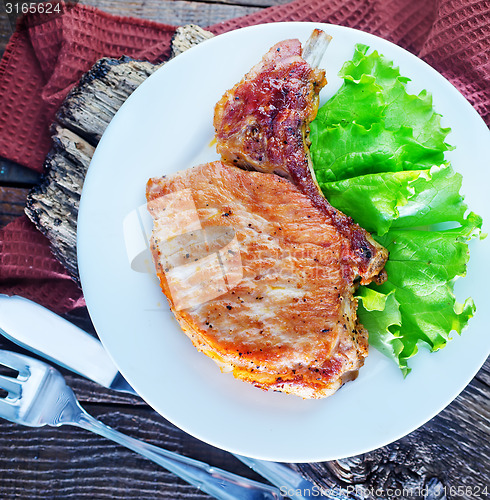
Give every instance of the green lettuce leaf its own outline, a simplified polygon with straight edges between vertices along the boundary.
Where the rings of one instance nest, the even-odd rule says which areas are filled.
[[[311,152],[318,182],[325,182],[339,180],[372,173],[427,169],[444,161],[444,151],[427,146],[416,141],[411,128],[403,126],[396,130],[387,130],[382,122],[374,123],[367,129],[355,122],[344,125],[323,125],[315,119],[311,126],[312,147]]]
[[[397,337],[403,344],[403,348],[399,353],[399,363],[406,365],[406,360],[417,352],[419,343],[424,343],[432,350],[438,350],[450,340],[450,334],[453,330],[459,334],[475,312],[475,305],[470,297],[462,304],[458,303],[454,294],[454,279],[466,275],[466,267],[469,257],[468,240],[480,233],[482,219],[471,212],[461,227],[441,231],[429,230],[393,230],[377,240],[390,251],[390,257],[386,265],[388,280],[375,289],[380,293],[393,294],[399,304],[401,324],[397,331]],[[374,333],[374,344],[378,334]]]
[[[369,79],[378,90],[381,95],[377,95],[376,103],[373,99],[364,102],[368,108],[364,112],[372,118],[356,122],[363,125],[379,121],[378,101],[382,100],[384,104],[384,109],[381,117],[387,130],[396,130],[402,127],[408,127],[412,129],[414,139],[429,148],[444,151],[452,148],[445,143],[445,139],[449,132],[450,128],[442,128],[440,124],[441,115],[434,111],[431,94],[424,90],[417,96],[406,93],[406,84],[411,80],[400,74],[399,69],[393,67],[393,62],[387,59],[376,51],[368,55],[369,46],[358,44],[355,49],[353,60],[346,62],[340,72],[340,76],[344,78],[345,86],[351,89],[353,95],[358,93],[364,89],[352,87],[351,83],[360,83]],[[375,109],[375,114],[369,111]],[[353,107],[356,103],[352,99]]]
[[[391,172],[363,175],[333,182],[319,182],[320,188],[333,206],[353,217],[363,228],[382,236],[391,228],[402,228],[431,225],[451,221],[462,223],[467,207],[460,192],[462,176],[455,172],[449,164],[434,166],[429,170]]]
[[[444,151],[452,149],[445,141],[450,129],[441,127],[441,116],[433,110],[431,95],[424,90],[417,96],[406,93],[406,83],[410,80],[400,75],[398,68],[393,68],[393,63],[374,51],[367,56],[368,46],[357,45],[352,61],[345,63],[340,73],[344,80],[342,87],[319,111],[317,117],[311,124],[311,153],[318,181],[328,182],[371,173],[426,169],[444,162]]]
[[[320,187],[331,204],[348,215],[370,232],[391,253],[386,266],[388,280],[379,286],[358,287],[358,316],[369,332],[370,344],[395,361],[405,375],[409,373],[408,361],[423,344],[431,350],[440,349],[451,339],[451,332],[460,333],[475,312],[475,305],[470,297],[460,304],[454,296],[454,280],[465,275],[469,257],[468,240],[480,234],[482,222],[480,217],[469,211],[460,192],[462,178],[445,159],[445,152],[453,148],[445,142],[450,129],[441,126],[441,115],[434,111],[431,95],[425,91],[413,96],[406,91],[408,80],[385,57],[363,45],[358,45],[351,61],[345,63],[340,73],[344,81],[342,87],[319,111],[310,128],[311,152],[316,177]],[[453,229],[437,230],[439,223],[448,223]]]
[[[374,347],[386,356],[396,362],[405,375],[409,372],[405,358],[401,358],[401,354],[405,347],[398,334],[400,329],[402,319],[398,302],[393,291],[385,294],[366,287],[360,287],[357,294],[358,304],[358,316],[360,321],[369,332],[376,332],[376,336],[370,334],[369,339],[370,345]]]
[[[413,190],[413,194],[408,198],[407,203],[399,208],[397,217],[392,224],[392,228],[405,228],[438,224],[451,221],[463,224],[465,220],[465,214],[468,208],[460,192],[462,181],[462,176],[453,170],[450,164],[446,164],[439,167],[434,165],[429,171],[420,172],[420,175],[408,186]]]

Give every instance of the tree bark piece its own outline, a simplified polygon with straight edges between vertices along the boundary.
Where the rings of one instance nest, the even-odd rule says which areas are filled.
[[[118,59],[105,58],[98,61],[89,72],[82,77],[79,83],[69,94],[56,114],[56,121],[63,126],[78,134],[95,147],[106,128],[116,113],[132,92],[160,66],[143,61],[136,61],[126,57]]]
[[[172,41],[171,58],[175,57],[192,47],[204,41],[213,37],[213,34],[203,29],[196,25],[190,25],[177,28],[176,32]]]
[[[28,195],[25,211],[28,216],[36,226],[50,241],[52,251],[55,256],[69,272],[71,276],[78,280],[78,275],[76,249],[76,226],[79,203],[84,179],[95,148],[73,132],[59,125],[55,125],[53,139],[54,145],[45,162],[46,172],[41,183],[33,188]]]

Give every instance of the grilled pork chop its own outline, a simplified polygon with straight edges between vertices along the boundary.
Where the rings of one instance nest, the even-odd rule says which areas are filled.
[[[345,382],[355,378],[368,352],[367,333],[357,319],[357,303],[353,295],[357,282],[382,281],[387,252],[351,219],[332,207],[320,192],[311,167],[308,136],[309,124],[317,113],[320,89],[326,84],[324,72],[316,68],[329,38],[316,29],[303,52],[298,40],[287,40],[274,46],[240,83],[226,93],[216,106],[214,119],[218,151],[224,161],[198,166],[167,177],[150,179],[147,186],[148,209],[155,220],[151,248],[161,286],[178,321],[195,346],[237,377],[264,389],[273,389],[307,398],[319,398],[331,395]]]
[[[331,223],[348,241],[351,248],[346,257],[357,270],[363,284],[373,281],[381,282],[385,279],[384,266],[388,256],[387,250],[373,240],[370,234],[341,212],[332,207],[321,193],[315,178],[309,153],[309,124],[316,116],[319,103],[319,92],[326,83],[325,72],[315,67],[320,61],[331,37],[319,30],[314,30],[303,51],[299,39],[285,40],[273,46],[258,64],[251,69],[241,81],[223,95],[215,107],[214,124],[216,132],[217,150],[225,163],[247,169],[277,174],[290,180],[330,219]]]
[[[350,265],[350,243],[332,222],[331,218],[293,184],[280,176],[243,170],[217,161],[188,169],[167,177],[150,179],[147,185],[148,208],[154,220],[151,248],[161,286],[180,325],[196,347],[239,378],[264,389],[273,389],[307,398],[320,398],[332,394],[346,381],[354,379],[367,354],[367,336],[356,315],[356,301],[353,297],[356,269]]]

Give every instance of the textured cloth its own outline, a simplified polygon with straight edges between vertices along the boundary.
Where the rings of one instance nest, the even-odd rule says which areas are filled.
[[[111,16],[96,9],[79,4],[66,10],[62,16],[46,20],[31,15],[23,19],[10,41],[0,65],[0,155],[38,171],[42,170],[43,161],[50,148],[49,128],[58,107],[70,89],[98,58],[105,56],[116,57],[125,55],[158,63],[169,57],[170,43],[175,27],[144,20]],[[344,25],[372,33],[396,43],[424,59],[454,84],[477,110],[486,122],[490,125],[490,0],[327,0],[297,0],[288,4],[265,9],[251,15],[224,22],[207,28],[217,34],[258,23],[288,21],[312,21]],[[23,217],[0,230],[0,292],[22,294],[60,313],[84,305],[82,294],[50,252],[47,240]]]
[[[37,16],[27,16],[20,23],[10,41],[0,65],[0,155],[40,172],[46,155],[51,147],[49,128],[57,109],[68,92],[84,73],[101,57],[118,57],[124,55],[153,62],[160,62],[168,57],[171,38],[175,31],[175,27],[142,20],[111,16],[91,7],[78,5],[66,10],[65,14],[43,23],[38,22]]]
[[[81,291],[62,266],[52,255],[46,239],[31,223],[26,217],[21,217],[11,223],[0,231],[0,292],[12,295],[20,295],[31,299],[61,313],[85,305]]]

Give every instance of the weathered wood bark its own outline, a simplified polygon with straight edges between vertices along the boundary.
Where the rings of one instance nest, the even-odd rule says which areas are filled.
[[[94,146],[98,143],[103,133],[117,111],[137,87],[161,66],[144,61],[136,61],[126,57],[118,59],[103,58],[96,63],[89,72],[84,75],[77,86],[70,92],[58,111],[56,115],[57,122],[78,135]]]
[[[213,34],[203,29],[196,25],[190,25],[177,28],[175,35],[172,42],[171,58],[175,57],[192,47],[204,41],[213,37]]]
[[[27,200],[25,212],[41,232],[46,235],[50,242],[53,253],[75,279],[78,279],[76,248],[76,222],[83,181],[95,148],[71,131],[55,124],[53,138],[54,146],[45,163],[46,173],[41,183],[30,191]]]

